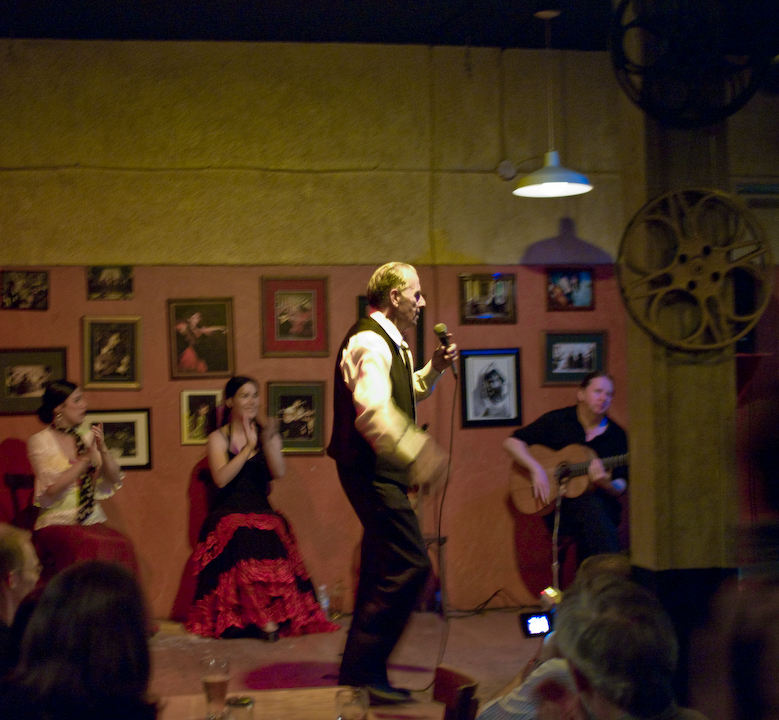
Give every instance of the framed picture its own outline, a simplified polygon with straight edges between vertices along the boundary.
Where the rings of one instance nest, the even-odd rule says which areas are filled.
[[[462,406],[462,427],[518,426],[522,424],[520,370],[520,349],[477,350],[460,350]]]
[[[547,311],[562,311],[593,310],[595,306],[594,301],[594,276],[592,268],[560,268],[556,267],[546,269],[547,285]]]
[[[89,266],[87,270],[87,300],[128,300],[133,298],[133,266]]]
[[[426,364],[424,326],[425,328],[425,307],[420,308],[415,333],[415,345],[412,343],[410,338],[406,338],[410,343],[416,370],[420,369]],[[364,294],[357,297],[357,315],[358,319],[368,316],[369,307],[367,298]]]
[[[607,331],[593,331],[591,332],[543,332],[541,345],[542,351],[542,385],[578,385],[589,372],[606,370]]]
[[[98,411],[88,411],[80,428],[84,433],[94,424],[102,422],[106,446],[123,469],[151,470],[151,454],[150,409],[134,409],[132,410]]]
[[[212,377],[228,377],[234,374],[233,327],[232,298],[201,298],[197,299],[168,299],[170,343],[171,378]]]
[[[83,373],[85,389],[124,389],[133,390],[141,388],[142,361],[141,356],[141,317],[118,316],[120,317],[83,317]]]
[[[325,356],[329,355],[327,320],[327,277],[306,277],[302,278],[261,278],[262,313],[262,355],[269,357],[294,356]]]
[[[278,419],[284,454],[324,454],[324,400],[325,382],[302,382],[298,383],[276,382],[268,382],[268,417]]]
[[[52,380],[66,379],[66,348],[39,348],[37,349],[0,349],[0,373],[2,377],[2,388],[0,392],[0,415],[19,414],[34,414],[39,407],[46,383]]]
[[[460,275],[460,324],[516,324],[515,293],[515,276],[511,274],[499,274],[478,274]]]
[[[181,392],[181,445],[205,445],[210,433],[217,429],[218,418],[217,411],[222,400],[223,390],[189,390]]]
[[[2,288],[2,309],[28,310],[48,310],[49,276],[48,271],[1,271],[0,276],[0,284]]]

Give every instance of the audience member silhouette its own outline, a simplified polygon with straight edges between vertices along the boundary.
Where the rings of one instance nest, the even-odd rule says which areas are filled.
[[[0,717],[21,720],[99,720],[149,720],[156,717],[156,705],[146,697],[150,675],[150,659],[147,641],[149,627],[142,593],[134,577],[119,565],[97,561],[88,561],[71,566],[60,573],[46,586],[30,618],[22,640],[19,664],[0,686]]]
[[[31,540],[30,532],[0,522],[0,676],[4,676],[15,665],[18,652],[12,627],[19,607],[23,600],[34,588],[40,575],[40,564]]]

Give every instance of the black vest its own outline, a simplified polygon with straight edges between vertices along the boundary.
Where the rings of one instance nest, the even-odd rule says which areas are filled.
[[[409,419],[409,424],[414,425],[415,406],[405,362],[396,344],[376,321],[371,318],[361,318],[348,332],[337,354],[334,381],[334,412],[333,430],[327,454],[338,462],[351,466],[372,467],[377,475],[407,486],[407,469],[399,468],[388,460],[377,456],[369,444],[355,428],[356,414],[352,393],[344,382],[340,367],[341,360],[345,349],[351,337],[360,332],[367,331],[375,332],[385,340],[392,354],[392,362],[390,370],[391,394],[396,405]]]

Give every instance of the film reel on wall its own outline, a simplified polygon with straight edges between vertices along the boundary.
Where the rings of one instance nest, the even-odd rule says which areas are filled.
[[[759,222],[737,198],[717,190],[694,188],[666,193],[649,202],[634,216],[623,234],[616,265],[616,273],[623,301],[633,319],[647,332],[664,346],[687,351],[704,351],[724,348],[735,343],[753,329],[771,298],[773,275],[771,252],[765,232]]]
[[[647,113],[672,127],[686,128],[703,127],[725,119],[744,106],[765,82],[777,48],[775,36],[776,11],[771,9],[772,3],[759,0],[622,0],[612,14],[611,45],[612,62],[618,82],[630,99]]]

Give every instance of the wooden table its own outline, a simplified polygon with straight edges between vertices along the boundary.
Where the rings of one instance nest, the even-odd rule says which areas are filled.
[[[250,691],[229,694],[252,697],[254,701],[253,720],[336,720],[335,709],[335,693],[339,688],[334,686],[324,687]],[[437,702],[412,701],[398,705],[370,707],[368,720],[444,720],[444,705]],[[205,698],[203,693],[167,696],[159,702],[160,711],[157,720],[202,720],[205,715]]]

